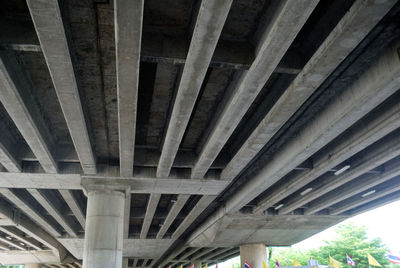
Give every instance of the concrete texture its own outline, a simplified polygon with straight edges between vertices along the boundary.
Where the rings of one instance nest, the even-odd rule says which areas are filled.
[[[242,244],[244,245],[240,245],[240,252],[241,268],[245,267],[244,263],[246,262],[250,264],[253,268],[262,268],[263,266],[263,261],[267,263],[267,250],[265,244]]]
[[[118,101],[118,115],[119,147],[121,176],[132,176],[133,172],[134,151],[135,141],[137,102],[138,87],[139,81],[139,67],[143,17],[143,1],[132,1],[114,0],[115,18],[115,36],[116,58],[117,89]]]
[[[157,177],[167,177],[169,173],[185,131],[202,84],[208,68],[231,5],[233,0],[214,1],[202,0],[190,45],[185,65],[183,71],[174,105],[168,126],[157,171]]]
[[[265,30],[262,41],[257,46],[256,53],[256,57],[250,68],[241,78],[223,110],[206,142],[200,152],[198,160],[195,166],[192,170],[191,178],[202,178],[217,156],[225,143],[236,127],[245,113],[260,91],[285,53],[298,32],[309,16],[318,1],[305,1],[292,3],[288,1],[283,1],[280,6],[274,19]]]
[[[123,245],[123,227],[125,194],[119,191],[107,190],[88,190],[88,201],[86,221],[86,230],[83,254],[83,267],[87,268],[112,267],[122,267]]]

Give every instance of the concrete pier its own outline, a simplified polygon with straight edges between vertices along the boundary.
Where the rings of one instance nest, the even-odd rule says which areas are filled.
[[[123,233],[124,205],[125,195],[123,192],[113,190],[104,189],[100,190],[96,190],[88,191],[87,195],[88,199],[85,231],[86,229],[84,245],[83,262],[83,268],[118,268],[122,267]]]
[[[246,244],[240,246],[240,250],[241,268],[244,268],[244,262],[246,261],[254,268],[263,268],[263,260],[267,262],[266,245],[264,244]]]

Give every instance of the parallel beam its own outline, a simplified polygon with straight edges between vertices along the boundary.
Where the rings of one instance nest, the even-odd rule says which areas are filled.
[[[157,177],[168,177],[177,152],[180,145],[203,82],[205,76],[220,35],[232,3],[232,0],[222,0],[218,1],[208,0],[202,0],[185,65],[183,71],[166,134],[157,171]]]
[[[144,0],[139,0],[135,1],[115,0],[114,3],[115,27],[116,66],[117,76],[118,115],[119,141],[120,167],[121,176],[132,176],[133,172],[135,138],[137,105],[138,86],[139,78],[139,69],[143,16],[143,12]]]
[[[3,135],[0,135],[0,164],[4,167],[10,172],[21,172],[21,165],[17,155],[17,148],[16,144],[14,140],[3,125],[4,124],[0,123],[0,131]]]
[[[66,122],[77,153],[83,169],[86,174],[96,174],[96,160],[92,148],[86,123],[78,87],[72,62],[66,34],[64,28],[61,12],[58,1],[50,1],[28,0],[27,3],[40,43],[42,51],[46,61]]]
[[[64,229],[70,236],[75,237],[78,235],[76,233],[65,219],[61,212],[56,208],[54,207],[54,203],[47,199],[39,190],[35,189],[27,189],[27,190],[36,200]]]
[[[22,246],[17,242],[10,240],[9,240],[4,237],[0,237],[0,241],[6,244],[7,244],[12,247],[16,248],[20,250],[25,250],[23,251],[27,250],[26,248]]]
[[[351,181],[342,187],[334,190],[326,194],[320,198],[312,202],[309,207],[305,209],[304,214],[306,215],[310,215],[348,198],[364,191],[381,183],[383,183],[395,177],[400,175],[400,158],[396,161],[389,163],[387,168],[385,164],[385,172],[378,175],[370,174],[363,176],[358,180]]]
[[[373,169],[400,155],[400,131],[397,130],[375,144],[361,152],[361,155],[353,161],[348,163],[350,165],[350,169],[343,173],[337,176],[333,173],[326,174],[308,186],[313,189],[309,194],[302,196],[301,194],[287,200],[283,208],[279,210],[279,214],[286,214],[326,194],[340,186],[351,181]],[[375,176],[378,174],[369,174],[366,176]]]
[[[251,181],[234,194],[228,201],[225,208],[227,212],[236,212],[287,174],[319,150],[376,107],[391,95],[396,92],[400,83],[400,59],[397,51],[400,45],[400,43],[396,43],[385,51],[359,79],[352,84],[349,88],[339,95],[332,99],[325,109],[312,121],[301,130],[296,138],[285,144]]]
[[[127,239],[129,236],[130,217],[131,211],[131,194],[129,190],[128,189],[128,194],[126,194],[124,206],[124,222],[123,229],[124,227],[123,233],[124,239]]]
[[[185,218],[175,231],[172,236],[173,239],[178,239],[183,233],[196,219],[211,203],[211,202],[215,200],[216,196],[209,195],[205,195],[201,197],[201,198],[193,208],[191,211]]]
[[[32,151],[36,156],[45,171],[49,173],[57,173],[57,165],[53,157],[52,152],[53,141],[43,120],[40,115],[40,111],[33,97],[29,92],[31,86],[24,71],[17,62],[14,55],[0,51],[0,86],[2,89],[0,92],[0,100]]]
[[[163,223],[158,233],[156,238],[158,239],[162,239],[165,234],[185,204],[190,197],[190,195],[179,195],[177,199],[170,210],[167,217]]]
[[[356,196],[352,198],[350,199],[352,200],[345,200],[342,205],[337,206],[329,211],[330,216],[331,215],[339,215],[347,211],[373,201],[380,198],[384,197],[395,192],[400,191],[400,178],[398,178],[393,181],[392,180],[390,186],[383,189],[377,189],[375,193],[372,193],[372,194],[365,197],[361,196]]]
[[[148,201],[147,206],[145,217],[143,221],[142,227],[140,235],[140,239],[144,239],[146,238],[157,207],[161,196],[161,194],[151,194]]]
[[[344,161],[382,138],[394,130],[400,127],[400,95],[393,98],[374,114],[363,119],[358,123],[345,135],[333,143],[328,145],[324,150],[313,157],[313,164],[312,168],[303,172],[292,175],[277,187],[273,187],[266,197],[257,202],[257,207],[253,208],[253,213],[261,213],[270,207],[297,191],[325,173],[331,171],[335,167]]]
[[[21,241],[27,245],[35,249],[36,250],[40,250],[42,249],[38,244],[35,240],[34,242],[33,239],[25,237],[23,234],[23,233],[16,229],[14,230],[9,227],[0,227],[0,231],[1,231]]]
[[[389,1],[385,4],[381,4],[370,2],[366,4],[365,1],[356,1],[340,22],[329,35],[295,79],[289,86],[245,142],[221,174],[221,178],[230,180],[236,177],[250,162],[257,154],[271,139],[278,131],[324,81],[364,38],[368,33],[388,11],[395,1]],[[350,39],[352,41],[344,46],[343,43]]]
[[[23,200],[12,192],[11,190],[4,188],[0,188],[0,193],[5,197],[12,203],[22,211],[30,218],[41,226],[52,235],[55,237],[57,237],[61,236],[61,233],[48,223],[47,220],[40,215],[33,209],[31,208],[29,204],[26,204],[24,200]]]
[[[258,94],[264,86],[270,76],[288,49],[294,39],[304,24],[318,2],[317,0],[309,0],[305,1],[281,1],[278,9],[274,17],[264,32],[263,39],[258,46],[256,57],[249,70],[243,74],[216,122],[199,155],[198,160],[192,171],[191,178],[202,178],[218,155],[221,150]]]
[[[82,211],[77,201],[70,190],[59,190],[59,192],[70,209],[83,229],[85,228],[85,216]]]

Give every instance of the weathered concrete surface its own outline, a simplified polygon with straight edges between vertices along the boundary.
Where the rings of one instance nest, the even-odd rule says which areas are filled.
[[[142,30],[144,0],[134,1],[114,0],[115,18],[115,36],[116,58],[117,89],[118,101],[118,119],[120,164],[121,176],[125,177],[133,174],[134,151],[136,127],[137,100],[139,77],[139,70]]]
[[[27,263],[31,264],[40,262],[41,263],[59,263],[60,261],[59,257],[58,256],[54,254],[54,252],[49,250],[45,251],[20,251],[14,250],[16,251],[1,251],[0,254],[0,259],[2,260],[2,264],[7,265],[17,265]],[[36,267],[34,266],[24,266],[27,267]],[[41,266],[36,266],[39,267]]]
[[[89,136],[74,70],[71,58],[70,52],[59,5],[57,1],[47,1],[29,0],[27,2],[46,62],[67,124],[78,156],[84,172],[88,174],[96,174],[96,162]]]
[[[22,135],[46,172],[51,173],[57,173],[57,165],[52,154],[53,141],[45,125],[35,101],[29,91],[31,86],[26,77],[25,71],[21,69],[13,55],[6,52],[1,51],[0,56],[0,84],[2,88],[0,96],[0,100]]]
[[[263,261],[267,263],[267,254],[266,245],[264,244],[242,244],[244,245],[240,245],[240,252],[241,268],[245,268],[245,261],[250,264],[253,268],[263,268]]]
[[[157,169],[157,177],[168,177],[169,173],[185,131],[202,84],[218,41],[231,5],[233,0],[211,1],[213,0],[202,0],[189,49],[186,62],[183,71],[174,105],[167,129],[159,163]]]
[[[346,15],[329,35],[313,56],[271,109],[225,168],[221,175],[222,179],[231,180],[239,174],[256,155],[270,140],[284,124],[300,107],[350,53],[363,39],[388,11],[392,7],[396,1],[388,1],[380,3],[374,2],[365,3],[364,1],[356,1]]]
[[[192,171],[191,178],[202,178],[205,174],[236,127],[274,70],[307,19],[318,2],[314,0],[297,2],[282,1],[279,9],[267,28],[264,33],[264,38],[258,46],[256,57],[249,70],[243,74],[217,121],[212,131],[200,152],[198,160]]]
[[[261,213],[279,201],[287,197],[338,165],[348,158],[374,143],[396,129],[400,127],[400,101],[399,96],[395,96],[380,109],[378,115],[373,115],[363,119],[352,128],[350,132],[345,135],[338,141],[333,144],[328,145],[323,151],[316,154],[313,158],[313,169],[292,176],[287,181],[283,183],[266,197],[261,199],[253,210],[254,213]]]
[[[124,204],[125,200],[125,194],[119,191],[107,190],[88,190],[88,200],[85,233],[83,256],[83,268],[99,268],[101,267],[108,268],[112,267],[117,268],[122,267],[123,245]]]
[[[142,239],[146,239],[147,234],[149,230],[151,223],[153,219],[154,214],[158,205],[161,195],[162,194],[151,194],[148,201],[147,205],[145,218],[144,218],[142,227],[140,235],[141,240]]]

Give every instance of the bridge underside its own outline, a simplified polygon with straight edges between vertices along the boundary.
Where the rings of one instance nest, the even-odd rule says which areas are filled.
[[[122,254],[124,267],[147,267],[187,265],[197,260],[210,265],[239,255],[241,245],[254,243],[275,246],[292,245],[352,216],[400,199],[400,1],[349,0],[261,1],[235,0],[134,0],[16,0],[3,2],[0,11],[0,177],[0,262],[5,264],[40,263],[46,267],[91,267],[90,258],[97,231],[118,229],[116,254]],[[116,224],[101,225],[105,210]],[[107,203],[108,198],[116,202],[99,209],[94,200]]]

